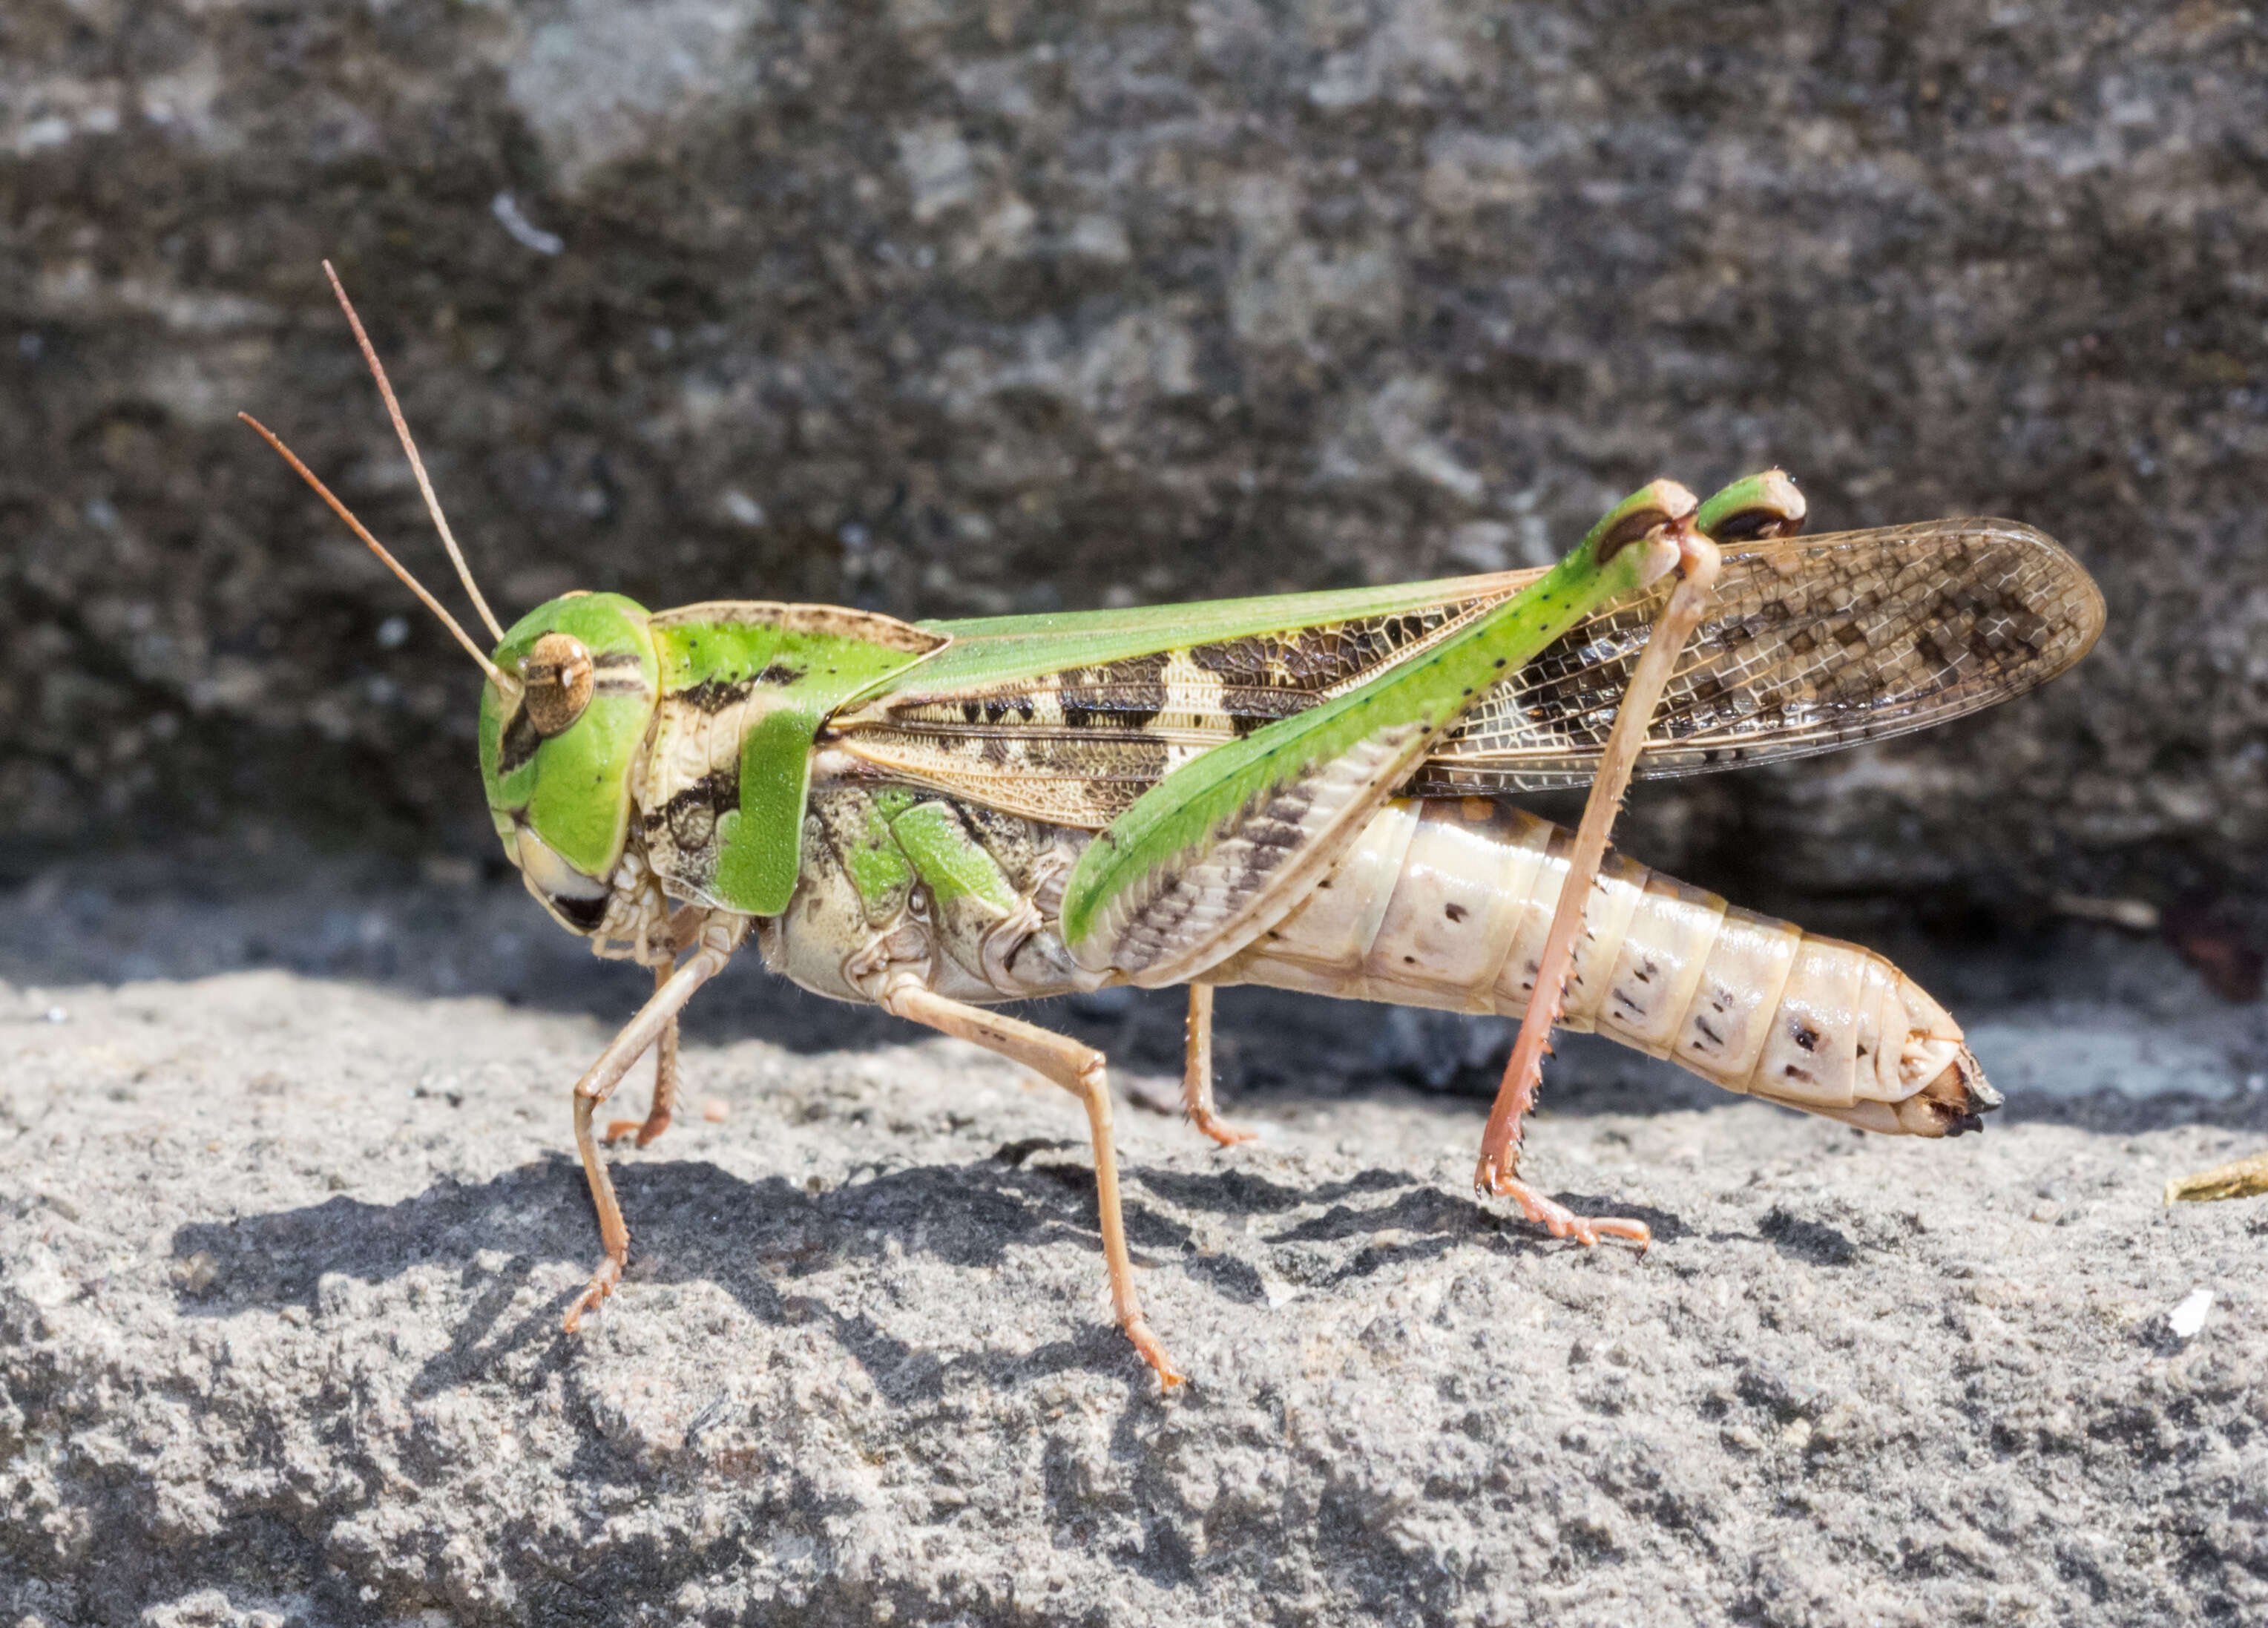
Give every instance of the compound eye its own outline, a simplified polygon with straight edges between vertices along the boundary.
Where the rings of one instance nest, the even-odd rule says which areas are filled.
[[[554,631],[541,636],[521,663],[520,675],[526,687],[524,706],[526,717],[541,738],[549,739],[565,732],[581,715],[591,699],[594,686],[593,663],[585,647],[571,636]]]

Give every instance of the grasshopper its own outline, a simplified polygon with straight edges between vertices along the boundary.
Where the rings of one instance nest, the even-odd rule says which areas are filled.
[[[1223,1145],[1243,1138],[1214,1112],[1209,1059],[1212,990],[1241,983],[1524,1019],[1476,1180],[1561,1237],[1648,1239],[1642,1222],[1577,1216],[1517,1179],[1520,1133],[1552,1023],[1604,1033],[1734,1091],[1889,1134],[1958,1135],[1999,1101],[1946,1010],[1883,957],[1756,915],[1606,851],[1606,830],[1630,773],[1675,776],[1811,754],[1956,718],[2055,677],[2087,652],[2104,617],[2100,591],[2051,539],[2009,520],[1960,519],[1800,539],[1804,502],[1778,470],[1736,483],[1706,502],[1657,480],[1614,506],[1556,566],[1433,582],[1147,608],[919,623],[840,607],[726,600],[652,612],[615,593],[569,593],[501,627],[465,566],[373,347],[326,264],[445,545],[494,643],[485,651],[269,431],[247,421],[446,625],[484,672],[478,747],[488,807],[505,853],[547,912],[601,954],[651,967],[655,991],[573,1087],[573,1124],[605,1254],[564,1322],[569,1331],[620,1282],[630,1239],[594,1116],[645,1052],[658,1059],[648,1115],[605,1127],[645,1145],[668,1126],[677,1088],[677,1014],[752,936],[766,967],[825,997],[868,1003],[1023,1064],[1075,1095],[1088,1116],[1109,1287],[1118,1324],[1166,1385],[1181,1380],[1141,1310],[1123,1228],[1104,1056],[989,1006],[1121,984],[1191,988],[1184,1101],[1190,1120]],[[1589,783],[1598,777],[1578,837],[1512,807],[1507,794]]]

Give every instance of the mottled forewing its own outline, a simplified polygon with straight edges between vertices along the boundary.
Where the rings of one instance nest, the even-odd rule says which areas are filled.
[[[1101,829],[1169,773],[1223,743],[1331,698],[1423,651],[1511,590],[1508,586],[1388,615],[1357,617],[1167,649],[1090,666],[1067,667],[974,686],[925,689],[917,682],[841,720],[833,741],[873,766],[1009,811],[1075,827]]]
[[[1638,775],[1658,777],[1793,758],[1927,727],[2015,696],[2061,673],[2085,653],[2102,624],[2102,599],[2084,571],[2052,540],[2014,521],[1952,519],[1919,525],[1731,546],[1709,618],[1690,642],[1655,718]],[[875,768],[1029,817],[1100,829],[1165,776],[1214,747],[1342,693],[1427,647],[1478,608],[1518,590],[1540,572],[1445,583],[1440,601],[968,685],[902,689],[840,720],[835,741]],[[1666,586],[1588,619],[1496,687],[1435,748],[1403,791],[1414,795],[1489,794],[1587,785],[1632,667],[1667,594]]]
[[[1689,775],[1744,763],[1788,760],[1930,727],[2023,692],[2060,674],[2082,657],[2103,625],[2103,600],[2090,578],[2058,545],[2034,529],[2006,520],[1961,519],[1729,549],[1710,616],[1690,641],[1655,717],[1637,772],[1646,778]],[[1588,784],[1627,680],[1666,594],[1662,589],[1584,624],[1494,690],[1436,748],[1406,790],[1416,796],[1542,790]]]

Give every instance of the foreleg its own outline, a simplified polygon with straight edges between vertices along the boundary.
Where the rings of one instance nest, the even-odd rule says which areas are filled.
[[[596,1209],[606,1256],[564,1318],[563,1328],[572,1333],[584,1313],[612,1293],[628,1261],[628,1229],[593,1131],[594,1109],[609,1097],[625,1073],[666,1032],[674,1035],[677,1013],[702,984],[723,969],[747,933],[750,918],[715,912],[703,922],[699,945],[684,962],[660,980],[653,996],[597,1058],[574,1088],[574,1125],[578,1148]]]

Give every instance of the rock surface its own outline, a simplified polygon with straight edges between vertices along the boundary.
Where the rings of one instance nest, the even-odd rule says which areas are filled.
[[[12,0],[0,21],[0,575],[12,635],[0,652],[0,829],[12,873],[98,830],[114,841],[372,843],[496,858],[469,789],[473,695],[461,659],[230,415],[256,409],[433,577],[437,552],[315,262],[335,257],[387,351],[460,533],[506,608],[578,584],[666,604],[745,595],[858,601],[909,616],[1149,600],[1441,574],[1545,558],[1616,495],[1660,472],[1704,485],[1775,460],[1795,471],[1829,527],[1986,510],[2061,534],[2101,577],[2115,614],[2101,650],[2055,690],[1993,718],[1815,768],[1648,795],[1649,858],[1745,891],[1937,893],[2005,912],[2014,899],[2251,888],[2268,820],[2268,565],[2254,489],[2267,433],[2267,21],[2235,6],[1580,4],[1136,3],[1073,13],[1013,0],[787,6],[735,0],[245,7],[161,0]]]
[[[1372,1034],[1425,1036],[1370,1009],[1226,991],[1228,1108],[1266,1139],[1221,1153],[1170,1117],[1173,1007],[1106,1001],[1045,1009],[1115,1053],[1130,1227],[1150,1314],[1192,1383],[1164,1397],[1108,1321],[1082,1118],[1069,1099],[985,1056],[734,971],[703,998],[681,1121],[653,1148],[614,1156],[636,1249],[625,1287],[572,1337],[557,1322],[595,1256],[594,1227],[571,1153],[566,1088],[608,1032],[592,1012],[628,1010],[638,975],[573,962],[527,902],[475,888],[186,900],[58,877],[0,916],[0,1620],[18,1624],[486,1622],[1690,1624],[2226,1623],[2268,1614],[2268,1214],[2260,1204],[2160,1208],[2164,1179],[2268,1142],[2262,1011],[2220,1006],[2165,952],[2080,942],[1963,1011],[2012,1102],[1980,1138],[1882,1140],[1731,1098],[1607,1045],[1565,1047],[1530,1145],[1529,1174],[1579,1209],[1645,1217],[1660,1240],[1647,1257],[1553,1243],[1469,1196],[1480,1105],[1396,1086],[1364,1050]],[[2152,1097],[2082,1093],[2090,1057]]]
[[[2226,990],[2257,986],[2257,942],[2192,895],[2268,895],[2268,567],[2253,487],[2268,433],[2267,24],[2235,8],[1381,4],[778,5],[740,0],[240,7],[166,0],[11,0],[0,33],[0,1623],[492,1622],[2223,1623],[2268,1617],[2268,1224],[2258,1204],[2160,1210],[2162,1181],[2268,1141],[2268,1006],[2221,1002],[2164,947],[2036,910],[2060,894],[2140,896]],[[1500,1027],[1232,991],[1223,998],[1226,1096],[1267,1139],[1221,1153],[1170,1119],[1175,1007],[1113,996],[1043,1014],[1112,1051],[1142,1292],[1192,1384],[1163,1397],[1108,1322],[1082,1125],[1068,1101],[982,1055],[736,972],[696,1007],[681,1125],[615,1163],[637,1249],[625,1289],[572,1338],[556,1325],[596,1254],[564,1096],[637,979],[585,961],[496,871],[469,768],[473,690],[460,657],[230,416],[258,411],[435,577],[421,511],[314,263],[331,254],[364,304],[454,517],[506,614],[563,588],[846,600],[914,616],[1148,601],[1440,574],[1539,561],[1639,480],[1788,464],[1830,527],[1982,509],[2062,535],[2102,578],[2114,618],[2095,658],[2046,694],[1986,719],[1819,765],[1642,792],[1630,845],[1644,858],[1898,953],[1959,1012],[2011,1104],[1982,1139],[1894,1144],[1741,1102],[1602,1044],[1564,1049],[1528,1168],[1577,1207],[1648,1218],[1651,1256],[1553,1245],[1467,1194]],[[99,842],[142,858],[50,864]],[[425,858],[311,862],[326,847]]]

